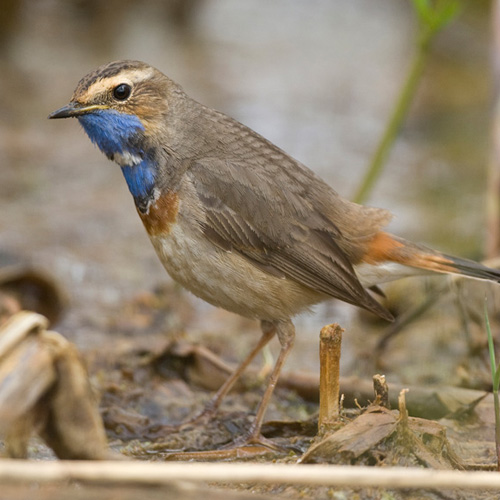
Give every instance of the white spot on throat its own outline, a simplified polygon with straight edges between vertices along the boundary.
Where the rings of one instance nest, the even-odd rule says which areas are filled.
[[[128,151],[124,151],[120,153],[118,152],[113,154],[113,161],[117,163],[121,167],[131,166],[135,166],[141,163],[142,159],[139,155],[132,153]]]

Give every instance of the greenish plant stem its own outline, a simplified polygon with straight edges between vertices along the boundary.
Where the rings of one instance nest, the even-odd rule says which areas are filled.
[[[443,0],[433,3],[429,0],[412,0],[419,20],[419,28],[417,40],[417,47],[404,84],[398,97],[393,111],[380,141],[359,187],[353,199],[356,203],[362,203],[366,201],[383,169],[390,151],[413,99],[427,61],[432,41],[437,34],[458,12],[458,4],[456,0]]]
[[[412,101],[419,81],[427,60],[428,52],[428,48],[417,50],[412,63],[405,83],[399,96],[392,114],[381,139],[373,156],[370,164],[359,188],[354,197],[354,201],[358,203],[365,202],[371,192],[376,181],[380,175],[386,162],[388,156],[405,116]]]
[[[500,470],[500,407],[499,396],[500,374],[500,365],[496,364],[493,339],[486,304],[485,305],[484,309],[485,315],[485,321],[488,339],[488,346],[490,358],[490,364],[492,376],[492,389],[494,402],[495,422],[495,438],[497,457],[497,470]]]

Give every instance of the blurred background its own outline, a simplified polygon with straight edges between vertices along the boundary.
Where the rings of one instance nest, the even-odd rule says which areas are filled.
[[[85,137],[76,120],[51,122],[45,119],[50,112],[67,103],[79,79],[97,66],[114,59],[139,59],[148,62],[182,85],[191,96],[232,116],[259,132],[322,176],[342,195],[352,199],[386,123],[415,49],[416,19],[410,0],[244,0],[106,0],[0,0],[0,263],[28,262],[53,274],[67,291],[70,305],[57,329],[83,348],[91,349],[113,341],[128,301],[159,286],[171,287],[173,296],[184,293],[170,282],[155,255],[137,214],[118,166],[108,161]],[[493,96],[491,52],[491,1],[464,2],[460,15],[438,35],[415,100],[385,170],[368,203],[390,209],[395,215],[390,231],[454,254],[480,259],[484,256],[486,236],[485,204]],[[359,360],[371,366],[357,349],[366,344],[370,323],[358,318],[354,308],[332,302],[297,320],[298,347],[291,367],[316,370],[319,326],[336,320],[346,327],[343,372],[362,371]],[[257,339],[258,326],[207,306],[186,294],[190,309],[169,324],[195,338],[211,332],[226,334],[235,357]],[[420,372],[427,369],[406,335],[400,361]],[[452,383],[458,379],[456,364],[446,374]],[[255,331],[255,335],[237,335],[237,329]],[[449,326],[441,326],[437,337],[442,340]],[[456,347],[445,349],[464,353],[460,338]],[[414,292],[404,289],[405,300],[412,301]],[[394,378],[406,378],[396,368]],[[432,370],[431,380],[442,378]],[[437,311],[439,321],[447,314]]]

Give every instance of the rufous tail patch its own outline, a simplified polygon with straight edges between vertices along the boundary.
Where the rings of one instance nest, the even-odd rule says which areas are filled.
[[[362,262],[374,265],[387,261],[391,261],[400,262],[400,254],[405,246],[402,242],[397,241],[388,233],[381,231],[380,230],[368,244],[367,250],[362,258]]]
[[[433,253],[420,248],[416,245],[397,239],[385,232],[381,231],[375,235],[373,239],[369,242],[367,250],[361,260],[364,263],[375,265],[385,262],[394,262],[413,267],[431,270],[431,271],[449,273],[457,272],[457,269],[452,260],[437,253]]]

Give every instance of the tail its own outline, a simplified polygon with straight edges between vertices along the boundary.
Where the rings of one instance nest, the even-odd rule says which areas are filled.
[[[500,283],[500,271],[496,269],[485,266],[480,263],[467,259],[438,253],[437,255],[450,262],[448,271],[443,265],[443,270],[435,269],[435,271],[461,275],[477,279],[490,281]]]
[[[500,283],[500,270],[490,268],[474,261],[441,253],[422,245],[416,244],[381,231],[367,244],[367,249],[361,260],[361,267],[365,273],[368,267],[373,275],[376,268],[381,279],[379,282],[389,281],[414,274],[440,273],[461,275],[472,278]],[[385,277],[382,270],[386,269]]]

